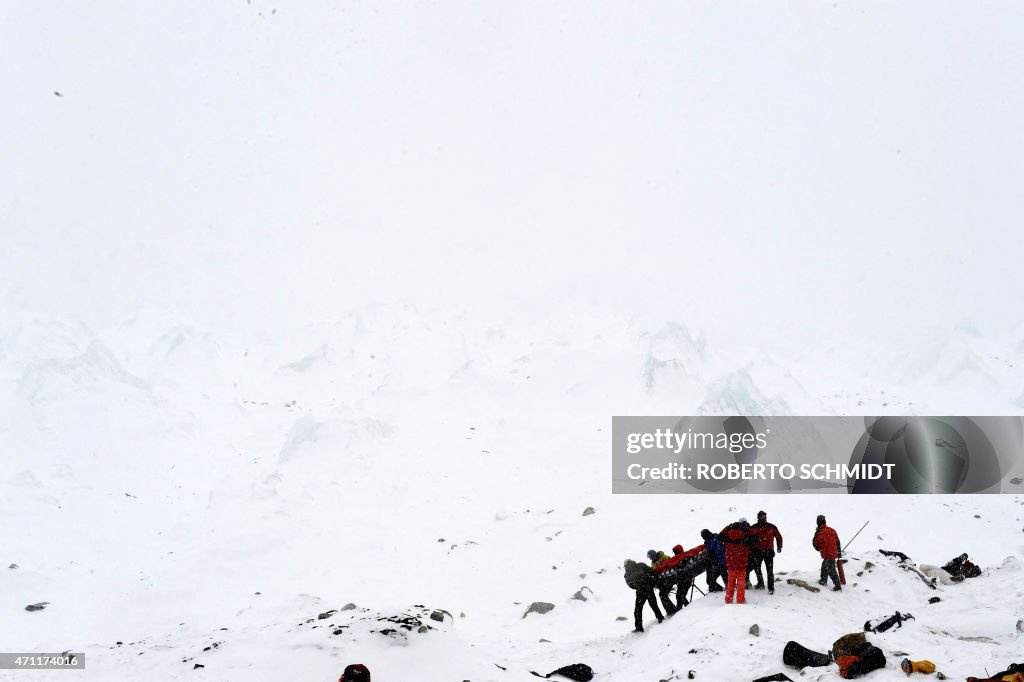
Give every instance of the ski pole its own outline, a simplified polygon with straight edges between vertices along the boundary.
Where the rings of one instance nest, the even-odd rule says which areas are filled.
[[[867,526],[869,522],[868,520],[846,544],[841,550],[841,553],[845,551],[849,546],[863,530]]]

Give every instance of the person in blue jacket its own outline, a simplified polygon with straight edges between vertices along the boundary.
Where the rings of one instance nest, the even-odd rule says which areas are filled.
[[[722,578],[723,582],[727,582],[726,559],[725,547],[720,537],[707,529],[703,529],[700,534],[704,541],[704,546],[708,553],[708,567],[706,573],[707,586],[710,592],[724,591],[724,586],[718,584],[718,577]]]

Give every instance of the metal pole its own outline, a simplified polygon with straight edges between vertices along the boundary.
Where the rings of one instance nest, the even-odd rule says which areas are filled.
[[[841,553],[845,551],[848,547],[856,538],[862,532],[864,528],[868,525],[869,521],[867,521],[847,543],[841,550]]]

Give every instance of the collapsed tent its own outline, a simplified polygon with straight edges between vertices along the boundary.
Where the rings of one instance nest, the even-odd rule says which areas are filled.
[[[954,582],[959,582],[965,579],[977,577],[981,575],[981,569],[975,564],[968,559],[968,555],[964,553],[946,563],[941,568],[949,574]]]
[[[863,628],[867,632],[884,632],[890,629],[894,626],[901,629],[903,622],[910,620],[916,620],[910,613],[901,613],[897,611],[894,615],[877,619],[866,621]]]
[[[936,579],[928,576],[920,570],[908,556],[902,552],[879,549],[880,553],[890,558],[894,558],[898,560],[897,565],[901,568],[916,575],[931,589],[937,589],[935,584]]]

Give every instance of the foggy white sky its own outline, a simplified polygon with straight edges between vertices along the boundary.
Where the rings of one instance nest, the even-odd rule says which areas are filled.
[[[94,2],[4,3],[0,8],[0,131],[0,307],[41,309],[101,323],[119,320],[142,304],[166,308],[214,327],[286,326],[330,317],[373,300],[396,299],[443,308],[603,302],[612,310],[674,317],[730,337],[816,340],[895,323],[911,328],[972,318],[988,332],[1020,324],[1022,93],[1024,11],[1018,3],[874,2],[467,3],[211,2]]]

